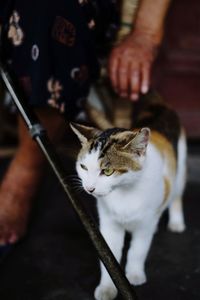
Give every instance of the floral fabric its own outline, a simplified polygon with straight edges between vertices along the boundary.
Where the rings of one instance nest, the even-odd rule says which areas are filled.
[[[6,6],[5,14],[1,14],[1,19],[3,23],[3,51],[5,59],[9,62],[11,69],[23,88],[28,102],[35,107],[40,107],[48,105],[58,109],[61,113],[65,114],[68,119],[73,120],[76,115],[82,110],[82,105],[87,94],[91,82],[97,78],[98,74],[98,66],[93,38],[95,27],[94,9],[89,0],[58,0],[54,1],[42,0],[8,0]]]

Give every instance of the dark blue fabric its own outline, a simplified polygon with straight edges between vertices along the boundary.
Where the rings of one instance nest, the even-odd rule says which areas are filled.
[[[0,3],[0,22],[1,24],[4,13],[5,5],[6,1],[5,0],[1,0]]]
[[[14,245],[7,245],[3,246],[0,246],[0,263],[2,262],[14,247]]]
[[[10,62],[10,66],[21,85],[26,93],[29,104],[36,107],[46,106],[48,104],[55,107],[65,114],[68,119],[73,119],[78,112],[82,109],[81,104],[83,100],[87,95],[89,87],[92,81],[96,79],[98,75],[98,65],[93,37],[93,29],[90,29],[91,21],[93,21],[93,10],[89,1],[84,1],[79,4],[78,0],[58,0],[54,1],[42,0],[11,0],[6,2],[10,12],[9,16],[4,16],[3,31],[4,35],[3,40],[3,47],[5,58]],[[23,37],[17,45],[15,39],[18,35]]]

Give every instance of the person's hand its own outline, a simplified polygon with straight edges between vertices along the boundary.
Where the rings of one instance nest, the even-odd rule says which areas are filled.
[[[121,97],[128,98],[133,101],[137,100],[139,96],[139,92],[144,94],[148,91],[150,83],[150,73],[153,62],[156,56],[158,47],[158,43],[150,33],[142,32],[133,32],[128,36],[118,45],[112,50],[109,60],[108,69],[111,82],[114,89]]]

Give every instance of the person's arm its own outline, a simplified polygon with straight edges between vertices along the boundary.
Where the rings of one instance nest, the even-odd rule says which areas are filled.
[[[161,43],[164,29],[164,22],[171,0],[140,0],[138,10],[133,27],[129,35],[112,50],[109,60],[109,74],[114,90],[123,97],[129,97],[132,101],[137,100],[140,92],[145,93],[148,91],[150,83],[150,72],[152,64],[157,54],[157,50]]]

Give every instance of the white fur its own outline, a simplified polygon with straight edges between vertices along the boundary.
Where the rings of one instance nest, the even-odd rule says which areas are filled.
[[[178,151],[177,168],[177,172],[174,187],[174,196],[170,204],[169,205],[169,220],[168,227],[171,231],[176,232],[182,232],[185,230],[185,226],[183,213],[182,204],[182,195],[184,190],[186,179],[186,167],[187,151],[186,140],[183,131],[178,142]]]
[[[121,175],[114,174],[110,176],[100,175],[101,172],[98,160],[99,150],[88,153],[77,162],[77,171],[84,188],[89,194],[89,190],[94,189],[93,195],[97,198],[97,203],[100,222],[100,229],[117,260],[120,261],[121,257],[124,239],[125,231],[129,231],[132,235],[132,240],[127,259],[126,272],[127,277],[132,284],[138,285],[146,282],[146,277],[144,267],[149,248],[161,214],[165,207],[170,204],[170,215],[169,228],[174,231],[181,231],[185,228],[183,217],[181,204],[181,198],[184,186],[185,163],[186,151],[185,142],[183,136],[179,139],[178,148],[178,170],[177,175],[172,173],[166,160],[155,147],[152,143],[148,143],[146,156],[143,162],[143,168],[139,171],[130,171]],[[98,300],[110,300],[115,298],[117,291],[111,279],[104,266],[101,263],[101,278],[99,286],[95,289],[95,298]],[[164,188],[164,178],[165,176],[171,179],[172,189],[166,202],[166,206],[163,208]],[[79,164],[84,164],[88,170],[83,170]],[[175,202],[171,201],[175,198]]]

